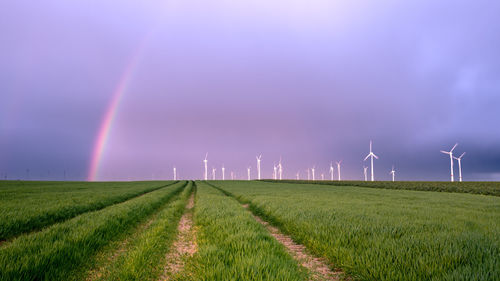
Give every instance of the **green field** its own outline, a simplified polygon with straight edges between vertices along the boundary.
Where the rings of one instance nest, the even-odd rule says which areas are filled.
[[[157,189],[174,182],[153,183],[141,182],[110,183],[64,182],[31,182],[10,181],[1,183],[0,194],[0,240],[5,240],[26,232],[30,232],[89,211],[97,210],[118,203]]]
[[[498,195],[498,184],[470,183],[459,188],[442,183],[396,182],[376,182],[365,188],[357,182],[325,182],[321,183],[261,181],[104,182],[100,183],[72,182],[0,182],[0,280],[159,280],[166,276],[171,280],[315,280],[310,270],[298,261],[252,215],[259,216],[305,247],[307,252],[324,260],[331,269],[341,269],[349,280],[500,280],[500,199]],[[175,242],[179,234],[178,225],[185,213],[188,198],[194,194],[194,207],[192,212],[193,240],[197,250],[193,254],[180,256],[181,265],[177,272],[165,274],[170,254],[177,251]]]
[[[478,194],[500,196],[500,182],[436,182],[418,181],[410,182],[398,181],[394,182],[390,181],[326,181],[284,180],[280,182],[290,183],[309,184],[316,184],[340,186],[351,186],[368,187],[390,189],[402,189],[407,190],[428,191],[445,192]],[[279,182],[275,180],[264,180],[268,182]]]

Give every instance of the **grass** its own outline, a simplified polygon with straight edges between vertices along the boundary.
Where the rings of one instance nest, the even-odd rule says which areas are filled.
[[[189,182],[181,195],[161,209],[147,228],[138,235],[136,235],[122,255],[120,255],[117,259],[107,263],[104,270],[105,274],[92,280],[156,280],[163,271],[165,255],[169,249],[175,237],[178,222],[183,212],[189,196],[193,191],[193,182]]]
[[[198,252],[188,263],[186,268],[189,278],[180,276],[177,280],[306,280],[306,274],[280,244],[254,219],[250,213],[240,206],[238,202],[203,182],[197,182],[196,204],[194,218],[197,229]]]
[[[8,181],[0,183],[0,241],[10,239],[23,233],[39,230],[46,226],[72,218],[83,213],[102,209],[111,205],[116,204],[158,189],[173,182],[131,182],[109,183],[61,182],[34,182]]]
[[[170,200],[177,194],[182,191],[186,183],[182,182],[146,194],[142,196],[93,212],[86,213],[64,222],[55,224],[39,232],[21,235],[11,242],[0,248],[0,280],[62,280],[67,279],[69,274],[79,266],[83,264],[99,250],[123,232],[131,228]]]
[[[366,280],[498,280],[500,274],[500,197],[466,194],[380,189],[346,186],[327,186],[315,184],[297,184],[254,182],[224,182],[220,181],[215,184],[244,202],[249,202],[252,210],[270,221],[316,254],[324,257],[357,279]]]
[[[406,181],[398,181],[394,182],[390,181],[376,181],[372,182],[368,181],[317,181],[295,180],[285,180],[281,181],[271,180],[262,180],[268,182],[273,182],[307,184],[317,184],[339,186],[353,186],[377,188],[392,189],[414,190],[421,191],[451,192],[454,193],[467,193],[500,196],[500,182],[444,182]]]

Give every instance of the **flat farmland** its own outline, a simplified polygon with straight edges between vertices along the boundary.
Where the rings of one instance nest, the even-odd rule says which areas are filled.
[[[256,182],[216,182],[217,186],[242,202],[249,204],[253,212],[267,219],[317,255],[325,258],[356,278],[364,280],[497,280],[500,276],[500,198],[492,196],[452,193],[415,191],[328,185]]]
[[[0,215],[6,235],[0,246],[0,280],[492,280],[498,280],[500,275],[500,197],[476,194],[409,190],[314,183],[247,181],[153,181],[149,182],[0,182]]]
[[[173,183],[173,182],[150,183],[144,182],[123,182],[119,183],[101,182],[94,183],[80,182],[35,182],[7,181],[0,184],[0,241],[14,237],[20,234],[40,229],[51,224],[68,219],[82,213],[100,209],[152,191]]]

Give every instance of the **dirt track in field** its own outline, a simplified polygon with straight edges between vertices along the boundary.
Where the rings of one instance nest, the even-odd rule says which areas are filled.
[[[180,220],[178,227],[178,235],[176,240],[172,246],[172,251],[167,254],[166,259],[167,263],[165,267],[164,272],[160,279],[161,280],[169,280],[178,273],[182,271],[184,267],[186,258],[191,257],[197,252],[196,233],[195,229],[193,227],[193,214],[192,210],[194,206],[194,191],[190,197],[184,213]]]
[[[257,216],[253,215],[256,221],[263,225],[276,240],[282,244],[297,262],[308,270],[311,275],[311,281],[336,280],[340,280],[343,275],[343,272],[339,270],[335,271],[331,270],[327,263],[324,259],[315,257],[307,253],[306,247],[300,244],[295,243],[290,236],[288,236],[280,232],[277,228],[272,226],[261,218]],[[248,204],[241,205],[246,209],[248,209]]]

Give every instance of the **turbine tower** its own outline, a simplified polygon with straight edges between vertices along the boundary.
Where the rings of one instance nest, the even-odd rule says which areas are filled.
[[[338,161],[340,162],[336,162],[338,170],[338,181],[342,180],[341,179],[341,172],[340,165],[342,162],[342,160]]]
[[[321,173],[321,180],[324,181],[324,175],[325,174]]]
[[[273,179],[276,180],[277,178],[277,167],[275,163],[273,165]]]
[[[367,181],[367,171],[368,167],[364,166],[363,165],[364,175],[364,180]]]
[[[300,177],[299,172],[297,172],[296,177],[297,180],[300,180]]]
[[[203,160],[204,164],[204,179],[205,181],[208,180],[208,170],[207,166],[208,162],[207,157],[208,157],[208,153],[207,151],[205,159]]]
[[[372,141],[370,141],[370,152],[366,157],[364,160],[365,161],[369,158],[371,158],[371,181],[374,181],[374,171],[373,162],[373,158],[378,159],[378,158],[372,151]]]
[[[231,180],[234,180],[234,173],[235,172],[231,171]]]
[[[392,174],[392,180],[394,183],[395,179],[395,173],[394,166],[392,166],[392,170],[391,170],[390,174]]]
[[[459,144],[457,143],[456,143],[449,152],[441,150],[440,152],[446,154],[448,154],[450,157],[450,164],[451,178],[451,182],[454,182],[454,177],[453,160],[453,151],[456,147]]]
[[[308,167],[307,172],[307,180],[310,180],[310,171]]]
[[[250,171],[251,167],[248,167],[247,170],[248,179],[250,182]]]
[[[225,168],[223,164],[222,169],[222,180],[225,180]]]
[[[173,167],[174,180],[178,180],[177,179],[176,167]]]
[[[312,169],[311,167],[312,175],[312,179],[314,182],[315,178],[315,167],[314,165]]]
[[[261,180],[261,159],[262,155],[258,155],[260,156],[256,157],[257,161],[257,166],[258,180]]]
[[[462,176],[461,161],[462,158],[465,154],[465,152],[463,153],[458,157],[454,157],[454,160],[455,158],[458,162],[459,170],[459,182],[462,182]]]
[[[212,180],[215,180],[216,178],[216,169],[217,168],[213,167],[212,172]]]
[[[282,180],[282,176],[283,168],[282,170],[281,156],[280,159],[278,166],[279,180]]]
[[[335,180],[333,179],[334,175],[334,171],[333,164],[331,161],[330,166],[330,168],[329,173],[330,171],[331,181]]]

